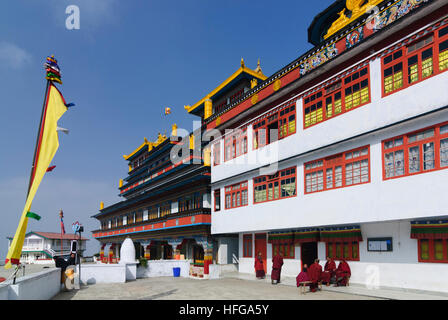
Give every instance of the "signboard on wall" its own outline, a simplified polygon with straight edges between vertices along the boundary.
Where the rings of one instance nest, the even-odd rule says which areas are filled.
[[[393,251],[392,242],[392,237],[385,237],[383,238],[368,238],[367,241],[367,250],[373,252],[389,252]]]

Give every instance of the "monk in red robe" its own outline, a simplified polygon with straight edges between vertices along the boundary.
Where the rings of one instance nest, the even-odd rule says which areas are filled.
[[[351,275],[351,271],[349,266],[347,262],[343,259],[342,259],[339,264],[337,269],[336,270],[336,285],[339,286],[346,286]]]
[[[308,269],[307,264],[304,264],[303,266],[303,270],[300,272],[296,278],[296,284],[298,288],[300,284],[300,283],[305,282],[311,281],[308,275],[307,270]]]
[[[255,265],[256,277],[259,279],[264,279],[265,277],[265,272],[261,253],[260,251],[255,259]]]
[[[336,269],[336,265],[333,259],[329,257],[327,257],[327,261],[324,267],[324,270],[322,274],[322,282],[326,284],[328,286],[330,286],[331,278],[333,278],[335,275]]]
[[[278,254],[274,256],[272,260],[272,266],[271,279],[271,283],[274,284],[280,283],[281,271],[282,266],[284,262],[283,263],[283,258],[281,254],[282,253],[276,253]]]
[[[317,287],[318,289],[318,284],[321,280],[322,271],[322,267],[319,263],[319,259],[315,259],[315,262],[309,267],[308,272],[309,277],[312,282],[312,285],[311,283],[310,288],[312,292],[316,292]]]

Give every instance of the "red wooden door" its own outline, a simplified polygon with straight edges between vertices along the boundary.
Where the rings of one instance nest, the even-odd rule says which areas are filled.
[[[267,247],[266,242],[267,244],[266,237],[266,233],[261,233],[263,234],[255,234],[255,257],[257,257],[259,252],[261,252],[261,254],[263,261],[264,270],[266,273],[267,269]]]

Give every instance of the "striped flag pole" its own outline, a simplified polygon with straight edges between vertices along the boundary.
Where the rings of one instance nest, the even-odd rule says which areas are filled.
[[[63,235],[65,232],[63,221],[63,213],[62,208],[59,213],[59,215],[61,223],[61,256],[63,252]]]

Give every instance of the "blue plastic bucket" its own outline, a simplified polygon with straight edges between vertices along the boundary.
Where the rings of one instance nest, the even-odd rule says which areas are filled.
[[[180,269],[179,267],[175,267],[174,269],[173,267],[173,276],[176,277],[180,277]]]

